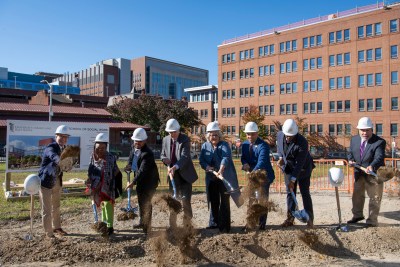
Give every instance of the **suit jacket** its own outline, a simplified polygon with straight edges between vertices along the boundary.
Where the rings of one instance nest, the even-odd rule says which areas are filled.
[[[267,143],[262,140],[262,139],[258,137],[255,142],[252,148],[252,155],[250,158],[250,142],[247,140],[243,143],[242,148],[242,152],[241,161],[243,165],[247,163],[250,167],[250,171],[261,169],[266,170],[268,179],[271,184],[274,181],[275,177],[274,171],[271,164],[270,159],[270,149]]]
[[[137,169],[135,173],[134,181],[136,182],[136,190],[140,192],[147,191],[155,190],[158,186],[159,180],[160,182],[158,168],[156,164],[152,150],[146,144],[141,148],[141,152],[138,159],[137,164]],[[129,158],[129,163],[131,163],[133,159],[134,153],[134,149],[132,149]]]
[[[285,173],[292,176],[297,178],[310,177],[312,170],[315,166],[312,158],[309,152],[308,143],[306,139],[301,134],[297,134],[295,138],[288,146],[287,153],[284,152],[284,142],[286,142],[284,133],[281,130],[277,135],[277,149],[280,156],[283,157],[284,162],[283,169]]]
[[[38,175],[41,180],[41,186],[51,189],[56,184],[57,178],[60,179],[60,183],[62,186],[62,173],[58,170],[58,165],[60,160],[61,150],[60,146],[55,142],[48,144],[43,153],[42,160]]]
[[[348,159],[354,161],[358,164],[364,167],[372,166],[375,173],[379,168],[380,166],[384,166],[384,161],[386,142],[385,140],[373,134],[371,138],[367,142],[362,158],[361,158],[360,154],[361,138],[359,135],[353,136],[350,143],[350,151],[348,155]],[[361,173],[362,175],[362,171],[356,168],[354,170],[355,176],[356,180]]]
[[[198,176],[191,158],[190,151],[190,139],[186,134],[180,133],[177,139],[175,149],[175,153],[177,160],[176,165],[180,166],[179,167],[179,173],[183,179],[190,183],[194,183],[198,178]],[[164,163],[164,159],[171,159],[171,141],[172,139],[170,135],[163,138],[162,146],[161,159]]]

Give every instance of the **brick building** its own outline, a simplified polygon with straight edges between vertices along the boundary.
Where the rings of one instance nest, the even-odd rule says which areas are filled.
[[[224,41],[218,48],[218,77],[220,122],[234,128],[231,134],[238,135],[243,125],[241,117],[251,105],[257,106],[261,114],[265,114],[264,124],[267,130],[273,130],[273,121],[279,121],[283,123],[286,119],[295,117],[306,118],[309,133],[327,133],[338,137],[337,142],[348,147],[349,140],[346,136],[357,133],[356,125],[359,118],[365,116],[371,117],[374,123],[374,132],[386,139],[390,145],[392,138],[398,136],[398,129],[400,121],[398,103],[400,96],[399,74],[400,70],[400,62],[398,54],[400,43],[399,23],[400,15],[400,3],[386,6],[381,2],[373,5],[361,7],[316,18]]]

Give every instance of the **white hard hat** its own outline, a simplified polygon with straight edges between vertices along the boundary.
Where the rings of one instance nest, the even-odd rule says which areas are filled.
[[[362,117],[358,122],[357,129],[368,129],[373,128],[373,125],[371,119],[368,117]]]
[[[212,122],[208,123],[206,130],[207,132],[216,131],[220,131],[220,129],[217,121]]]
[[[27,176],[24,182],[24,191],[29,194],[31,195],[36,194],[39,192],[41,183],[41,180],[38,175],[35,174],[31,174]]]
[[[282,132],[287,136],[293,136],[297,134],[298,132],[298,127],[296,123],[293,119],[287,119],[284,123],[282,127]]]
[[[68,127],[65,125],[61,125],[59,126],[58,126],[55,132],[55,134],[58,134],[70,136],[68,132]]]
[[[137,141],[142,141],[147,140],[148,137],[145,130],[142,128],[137,128],[133,133],[132,137],[131,138],[132,140]]]
[[[329,181],[332,186],[337,187],[341,185],[344,179],[344,175],[343,170],[337,167],[333,167],[329,169],[328,173]]]
[[[248,122],[245,126],[244,132],[247,133],[257,132],[259,131],[258,128],[257,124],[254,122]]]
[[[165,131],[168,132],[173,132],[178,131],[180,130],[180,126],[177,120],[175,119],[169,119],[166,124],[166,126]]]
[[[109,139],[107,134],[103,133],[99,133],[96,137],[94,142],[97,143],[108,143]]]

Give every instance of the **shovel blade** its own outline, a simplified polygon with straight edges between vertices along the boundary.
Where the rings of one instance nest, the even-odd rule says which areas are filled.
[[[228,192],[233,200],[236,206],[239,208],[244,204],[244,200],[239,189],[237,189],[230,193]]]
[[[292,215],[301,222],[306,223],[309,221],[309,216],[307,212],[303,209],[304,210],[297,210],[292,212]]]

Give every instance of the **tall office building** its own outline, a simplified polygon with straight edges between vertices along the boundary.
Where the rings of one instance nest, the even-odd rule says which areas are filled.
[[[225,125],[235,126],[234,130],[243,127],[242,115],[248,111],[250,105],[255,105],[265,117],[264,122],[268,131],[274,128],[273,120],[283,123],[286,119],[298,116],[307,120],[309,133],[327,133],[339,137],[338,142],[348,147],[349,139],[344,136],[357,133],[356,125],[360,117],[368,116],[374,121],[374,132],[387,140],[390,146],[394,137],[398,136],[398,128],[400,121],[399,104],[400,91],[399,80],[400,63],[398,51],[400,44],[399,24],[400,12],[400,3],[386,6],[382,3],[371,5],[331,14],[224,41],[218,48],[218,77],[220,122]]]
[[[184,92],[184,89],[187,88],[207,85],[209,80],[209,74],[208,70],[198,68],[154,58],[145,56],[140,58],[132,59],[131,63],[132,79],[132,88],[138,93],[143,91],[147,94],[156,95],[160,95],[164,98],[180,99],[184,97],[188,98],[189,94]]]

